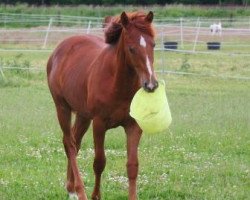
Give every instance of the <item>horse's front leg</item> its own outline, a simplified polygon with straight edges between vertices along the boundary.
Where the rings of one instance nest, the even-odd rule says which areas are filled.
[[[127,164],[127,171],[129,182],[129,200],[136,200],[137,198],[137,182],[136,184],[137,179],[139,162],[138,161],[138,147],[142,131],[134,120],[132,120],[124,127],[127,135],[127,155],[128,159]]]
[[[95,183],[94,190],[92,194],[92,198],[93,200],[97,200],[101,199],[100,187],[101,181],[101,176],[106,164],[106,160],[104,148],[105,133],[106,131],[105,124],[101,119],[97,118],[96,117],[93,121],[93,131],[94,143],[95,155],[94,162],[93,166],[95,174]]]
[[[76,155],[77,155],[80,149],[82,139],[86,132],[90,124],[90,120],[87,118],[78,114],[77,113],[74,125],[71,130],[71,135],[74,136],[75,145],[76,149]],[[72,171],[70,163],[68,164],[67,179],[67,183],[66,187],[68,191],[70,196],[75,196],[75,183],[73,171]]]

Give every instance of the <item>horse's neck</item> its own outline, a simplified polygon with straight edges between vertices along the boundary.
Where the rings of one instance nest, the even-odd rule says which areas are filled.
[[[139,83],[137,74],[136,73],[130,65],[128,59],[127,61],[126,56],[123,48],[120,48],[118,44],[115,48],[116,54],[116,56],[114,64],[116,68],[115,73],[114,79],[114,83],[116,86],[118,88],[126,93],[126,92],[130,92],[138,89],[138,83]]]

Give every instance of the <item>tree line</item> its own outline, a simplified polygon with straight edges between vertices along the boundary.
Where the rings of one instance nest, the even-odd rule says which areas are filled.
[[[160,4],[158,5],[173,4],[190,4],[211,5],[242,5],[247,6],[250,2],[250,0],[1,0],[0,3],[7,4],[26,3],[30,5],[77,5],[81,4],[94,5],[109,5],[122,4],[143,5]]]

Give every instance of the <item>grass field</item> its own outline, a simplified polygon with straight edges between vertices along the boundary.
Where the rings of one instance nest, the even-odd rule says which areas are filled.
[[[215,54],[198,54],[206,49],[205,42],[197,46],[197,54],[188,54],[155,51],[155,66],[157,70],[167,70],[192,73],[197,75],[181,75],[160,74],[159,78],[166,80],[166,89],[173,118],[173,122],[168,131],[154,135],[143,135],[139,148],[140,171],[138,179],[139,187],[139,199],[147,200],[250,200],[250,80],[240,80],[235,77],[250,77],[250,57],[245,55],[249,53],[249,37],[227,35],[223,30],[222,50]],[[10,70],[3,69],[4,77],[0,74],[0,200],[47,200],[68,199],[64,186],[66,175],[66,166],[67,162],[62,143],[62,134],[56,118],[55,108],[46,83],[45,68],[50,52],[0,51],[0,67],[10,67],[15,68]],[[121,127],[108,131],[106,139],[107,166],[103,175],[102,192],[104,200],[127,200],[126,149],[125,135]],[[89,7],[85,6],[71,7],[34,7],[21,4],[16,6],[0,6],[0,12],[40,14],[90,16],[102,17],[108,14],[117,14],[124,10],[125,6],[109,7]],[[249,9],[238,7],[229,8],[217,7],[212,10],[205,7],[179,5],[173,6],[143,8],[155,11],[156,18],[165,17],[224,17],[249,16]],[[41,49],[44,37],[40,32],[32,36],[26,32],[18,31],[1,34],[3,41],[0,45],[0,49]],[[94,174],[92,169],[93,157],[93,149],[92,132],[91,127],[84,140],[78,159],[81,172],[85,182],[88,197],[90,197],[94,184]],[[49,34],[49,39],[65,37],[62,33]],[[26,39],[42,39],[37,44],[29,43],[21,40]],[[184,50],[192,50],[193,42],[184,44]],[[48,43],[47,48],[52,50],[58,40]],[[174,40],[180,36],[177,34],[163,39]],[[7,28],[23,27],[23,24],[17,23]],[[199,40],[206,41],[211,38],[199,36]],[[134,10],[139,8],[126,6],[126,10]],[[184,35],[184,39],[193,41],[193,37],[189,38]],[[5,42],[9,39],[16,39],[14,42]],[[233,46],[226,46],[227,42],[232,42]],[[234,56],[233,52],[240,53]],[[30,70],[20,70],[25,68]]]
[[[159,75],[167,81],[166,88],[172,114],[173,122],[168,131],[154,135],[143,135],[140,146],[140,174],[138,179],[139,185],[139,199],[146,200],[176,200],[180,199],[191,200],[211,199],[215,200],[228,199],[242,200],[249,199],[250,193],[250,81],[242,81],[235,79],[225,79],[212,77]],[[4,71],[5,79],[0,75],[0,183],[0,200],[6,200],[13,199],[18,200],[35,199],[68,199],[64,186],[66,175],[66,160],[62,143],[62,134],[57,121],[53,102],[48,90],[44,70],[40,72],[25,72],[18,70]],[[103,177],[102,187],[103,199],[108,200],[127,200],[126,156],[125,135],[120,127],[107,133],[106,144],[107,164]],[[187,63],[192,67],[187,70],[200,73],[202,72],[237,76],[242,75],[249,77],[249,60],[245,59],[225,57],[222,61],[218,57],[208,56],[186,55],[164,52],[164,57],[167,57],[166,64],[167,69],[181,70],[183,64]],[[94,184],[94,177],[92,168],[93,158],[93,145],[91,128],[84,140],[78,159],[81,172],[84,179],[89,198]],[[18,54],[7,52],[1,52],[0,57],[4,64],[44,68],[49,53]],[[160,68],[160,54],[156,53],[156,66]]]

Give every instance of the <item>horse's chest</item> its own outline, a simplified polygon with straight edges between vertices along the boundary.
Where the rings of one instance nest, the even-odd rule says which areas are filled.
[[[117,92],[116,91],[110,92],[110,90],[105,90],[105,87],[104,89],[97,93],[91,93],[88,100],[88,107],[90,111],[90,113],[92,113],[93,118],[98,117],[99,117],[105,121],[107,128],[113,128],[124,124],[129,117],[129,108],[131,101],[133,95],[129,93],[124,95],[123,93]]]
[[[111,128],[116,127],[123,124],[126,119],[128,118],[129,114],[128,108],[123,108],[125,109],[118,109],[111,113],[110,116],[107,117],[107,126]]]
[[[100,117],[106,122],[106,126],[109,128],[113,128],[119,126],[123,124],[129,116],[129,104],[125,103],[114,103],[114,105],[112,106],[105,106],[104,104],[99,114]]]

